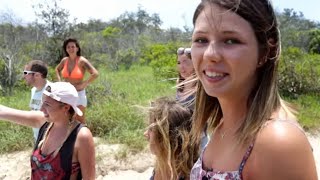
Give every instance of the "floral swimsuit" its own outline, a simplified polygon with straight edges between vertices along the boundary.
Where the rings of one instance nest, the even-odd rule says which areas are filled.
[[[220,171],[215,169],[211,170],[204,170],[202,166],[203,164],[203,156],[205,148],[202,150],[199,158],[194,165],[191,171],[190,176],[190,180],[241,180],[243,179],[242,174],[242,172],[246,162],[250,155],[254,146],[254,141],[253,141],[248,148],[241,162],[238,170],[234,171]],[[261,128],[262,129],[269,124],[269,123],[274,121],[279,122],[284,122],[289,123],[295,126],[299,129],[304,133],[304,132],[300,125],[296,122],[287,120],[275,119],[276,120],[271,120],[266,122]]]
[[[207,171],[203,169],[202,164],[203,164],[202,161],[205,148],[203,149],[199,158],[192,168],[190,175],[190,180],[242,180],[242,172],[245,164],[251,153],[254,146],[254,143],[251,143],[251,144],[247,150],[241,162],[238,170],[234,171],[228,171],[210,170]]]

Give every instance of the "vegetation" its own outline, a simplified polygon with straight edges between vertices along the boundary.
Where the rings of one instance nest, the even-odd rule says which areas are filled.
[[[99,69],[100,75],[98,79],[87,89],[87,93],[89,102],[87,112],[87,123],[94,135],[104,138],[110,143],[123,143],[128,145],[133,150],[140,150],[147,145],[143,135],[146,125],[145,118],[139,106],[145,107],[149,105],[149,101],[161,96],[175,96],[175,82],[156,80],[152,74],[152,70],[150,67],[134,66],[127,70],[120,70],[116,72],[111,72],[103,69]],[[31,147],[33,143],[32,128],[27,128],[7,122],[0,121],[0,153],[9,151],[20,150],[26,147]],[[30,89],[26,87],[23,91],[17,90],[14,92],[14,96],[0,98],[0,104],[4,104],[11,107],[28,110],[28,104],[30,97]]]
[[[12,107],[23,109],[28,109],[30,89],[21,79],[21,72],[26,62],[32,59],[40,59],[46,61],[51,66],[49,79],[55,81],[53,67],[63,58],[62,43],[65,38],[70,36],[79,39],[83,55],[90,60],[100,73],[99,79],[87,88],[89,103],[87,114],[89,127],[95,136],[104,137],[108,142],[129,144],[131,149],[139,150],[145,144],[142,134],[145,124],[137,105],[147,105],[149,100],[162,95],[174,95],[174,80],[169,80],[177,77],[176,68],[176,49],[180,46],[189,47],[192,28],[186,27],[182,30],[178,28],[160,29],[162,22],[158,14],[150,14],[140,7],[134,12],[126,12],[118,17],[107,22],[93,19],[85,23],[79,23],[75,20],[70,20],[68,11],[59,5],[60,0],[50,0],[33,6],[38,17],[36,21],[27,25],[21,25],[10,13],[0,12],[0,103]],[[287,9],[277,13],[280,25],[282,48],[279,83],[282,96],[297,105],[300,109],[299,118],[305,129],[313,129],[320,126],[319,118],[320,88],[320,24],[304,18],[303,14],[296,12],[292,9]],[[33,140],[30,129],[4,122],[0,122],[0,152],[4,152],[22,149],[33,144]]]

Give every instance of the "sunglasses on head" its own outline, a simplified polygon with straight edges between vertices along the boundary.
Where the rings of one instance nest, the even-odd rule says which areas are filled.
[[[179,55],[183,55],[184,54],[188,56],[189,57],[191,57],[191,48],[186,48],[180,47],[179,49],[178,47],[177,54]]]
[[[22,74],[27,75],[37,73],[33,71],[28,71],[26,70],[22,72],[24,73]]]

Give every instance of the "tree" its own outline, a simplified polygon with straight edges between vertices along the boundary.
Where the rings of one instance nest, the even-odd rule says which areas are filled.
[[[292,9],[284,9],[284,13],[278,13],[278,18],[280,26],[281,38],[282,46],[286,48],[287,47],[297,47],[306,51],[309,43],[309,30],[320,26],[316,23],[305,18],[302,12],[297,12]]]
[[[320,29],[314,29],[309,31],[310,40],[308,48],[309,53],[315,53],[320,54]]]
[[[4,12],[0,15],[2,24],[0,24],[0,75],[1,73],[0,80],[0,89],[4,95],[11,95],[13,91],[13,87],[18,79],[18,75],[19,69],[24,61],[26,56],[22,56],[22,49],[25,42],[29,41],[28,36],[25,36],[27,30],[23,26],[19,25],[20,20],[15,17],[11,12]]]
[[[69,11],[59,6],[59,2],[62,0],[45,0],[44,2],[33,6],[35,13],[39,19],[37,19],[36,23],[39,28],[44,30],[48,34],[48,38],[45,44],[46,50],[45,54],[47,55],[46,58],[49,64],[57,64],[61,60],[63,56],[63,52],[61,48],[62,47],[62,43],[66,38],[70,36],[70,35],[73,30],[73,25],[76,21],[75,18],[73,23],[69,23],[69,15],[70,17]]]

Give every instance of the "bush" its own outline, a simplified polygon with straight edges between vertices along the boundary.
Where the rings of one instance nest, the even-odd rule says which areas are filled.
[[[153,75],[158,79],[165,79],[174,78],[178,77],[176,67],[177,62],[176,58],[177,59],[176,51],[178,47],[176,44],[172,43],[167,43],[169,44],[158,44],[152,45],[148,47],[142,51],[142,57],[140,61],[140,63],[151,66],[153,70]]]
[[[279,84],[281,93],[287,96],[295,96],[303,94],[314,93],[319,92],[320,88],[320,79],[318,78],[320,75],[320,55],[315,55],[308,54],[297,48],[290,47],[284,50],[280,59],[280,69]]]

